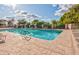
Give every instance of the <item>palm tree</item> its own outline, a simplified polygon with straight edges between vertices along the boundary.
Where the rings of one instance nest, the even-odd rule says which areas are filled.
[[[48,22],[44,22],[43,27],[46,28],[51,28],[51,24]]]
[[[40,21],[37,23],[37,27],[40,28],[44,28],[45,21],[44,23],[44,21]]]
[[[22,27],[26,27],[27,21],[24,19],[20,20],[18,20],[18,26]]]
[[[39,23],[39,20],[33,20],[32,23],[34,26],[34,28],[37,28],[37,24]]]
[[[52,20],[51,22],[52,24],[52,28],[56,28],[57,25],[57,21],[56,20]]]

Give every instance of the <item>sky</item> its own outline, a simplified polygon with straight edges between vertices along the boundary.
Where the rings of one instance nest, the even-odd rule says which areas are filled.
[[[70,6],[71,7],[73,6],[70,4],[15,4],[17,5],[13,4],[0,4],[0,18],[10,18],[11,17],[12,18],[13,17],[17,19],[25,18],[30,19],[37,19],[45,21],[58,20],[59,20],[62,15],[69,10]]]

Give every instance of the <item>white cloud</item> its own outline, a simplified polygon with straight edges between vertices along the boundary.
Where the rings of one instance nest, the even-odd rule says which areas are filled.
[[[18,10],[16,10],[14,11],[16,16],[23,16],[22,13],[24,11]]]
[[[15,13],[16,17],[29,19],[33,20],[36,19],[40,18],[42,16],[36,15],[38,14],[34,14],[21,10],[15,10]]]
[[[43,18],[39,20],[47,22],[52,22],[50,20],[52,19],[50,18]]]
[[[17,18],[22,18],[33,19],[37,19],[41,17],[42,16],[40,16],[36,14],[31,13],[23,10],[20,10],[16,9],[16,4],[4,4],[4,6],[8,7],[9,11],[9,13],[13,14],[16,18],[19,17]]]
[[[56,7],[57,5],[58,4],[53,4],[52,7]]]
[[[10,4],[3,4],[6,6],[10,8],[11,6],[13,10],[15,10],[16,6],[17,5],[12,3]]]
[[[20,10],[16,10],[13,12],[18,13],[20,12]]]
[[[58,5],[58,10],[54,12],[56,13],[53,15],[57,16],[61,16],[66,12],[68,11],[71,6],[72,8],[72,4],[62,4]]]

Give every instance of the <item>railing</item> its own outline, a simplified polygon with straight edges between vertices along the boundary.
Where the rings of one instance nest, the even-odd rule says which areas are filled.
[[[75,23],[74,25],[73,23],[71,28],[74,29],[79,29],[79,23]]]

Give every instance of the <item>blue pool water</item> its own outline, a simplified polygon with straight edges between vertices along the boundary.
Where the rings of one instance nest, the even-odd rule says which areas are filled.
[[[15,29],[10,29],[0,30],[1,31],[7,31],[20,34],[23,35],[29,35],[29,34],[33,37],[42,39],[47,40],[52,40],[56,38],[62,31],[58,30],[48,30],[36,29],[32,29],[22,28],[19,28]]]

